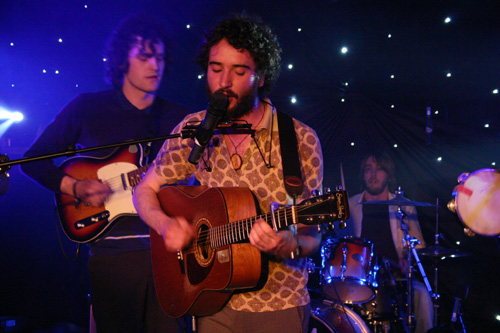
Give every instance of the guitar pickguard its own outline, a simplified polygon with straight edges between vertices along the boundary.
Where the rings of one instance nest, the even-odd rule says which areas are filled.
[[[113,192],[105,203],[104,205],[106,210],[110,212],[109,220],[113,220],[117,216],[123,214],[129,214],[131,215],[138,214],[133,204],[132,197],[132,192],[133,188],[128,184],[128,180],[123,175],[138,168],[133,164],[125,162],[115,162],[117,163],[112,163],[98,169],[97,175],[100,180],[109,184]]]

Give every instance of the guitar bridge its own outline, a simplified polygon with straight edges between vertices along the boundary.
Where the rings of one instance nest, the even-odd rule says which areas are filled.
[[[110,215],[109,211],[104,211],[102,212],[78,221],[74,224],[75,229],[79,230],[92,225],[101,221],[106,220],[108,219]]]

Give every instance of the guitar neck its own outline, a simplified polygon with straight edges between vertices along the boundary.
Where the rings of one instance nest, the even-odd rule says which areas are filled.
[[[280,230],[290,225],[298,223],[296,210],[297,206],[293,206],[289,207],[281,208],[270,213],[256,216],[212,228],[209,231],[210,246],[214,249],[227,245],[239,242],[248,239],[252,227],[257,220],[262,219],[275,230]]]
[[[152,164],[148,164],[137,169],[129,172],[127,174],[128,182],[132,188],[139,184],[139,182],[140,182],[151,165]]]

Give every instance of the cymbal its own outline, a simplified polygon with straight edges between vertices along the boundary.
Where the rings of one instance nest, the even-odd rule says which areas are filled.
[[[395,198],[388,200],[371,201],[367,201],[361,202],[361,204],[368,205],[385,205],[406,206],[414,206],[433,207],[437,207],[437,205],[435,204],[426,203],[422,202],[412,201],[403,197],[397,196]]]
[[[417,252],[419,255],[433,257],[445,257],[454,258],[459,257],[470,256],[471,254],[463,251],[450,249],[443,247],[439,245],[433,245],[435,246],[425,247],[427,248],[418,249]]]

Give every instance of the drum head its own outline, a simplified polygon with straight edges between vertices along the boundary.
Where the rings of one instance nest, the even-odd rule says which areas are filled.
[[[369,333],[370,330],[364,321],[351,309],[341,304],[327,301],[322,301],[314,300],[311,302],[312,310],[309,326],[309,332],[316,332],[320,333],[327,332],[336,332],[340,333],[344,332]]]
[[[500,234],[500,199],[500,173],[495,169],[480,169],[468,175],[456,189],[456,196],[455,200],[457,213],[460,219],[469,229],[478,234],[485,236],[494,236]]]

